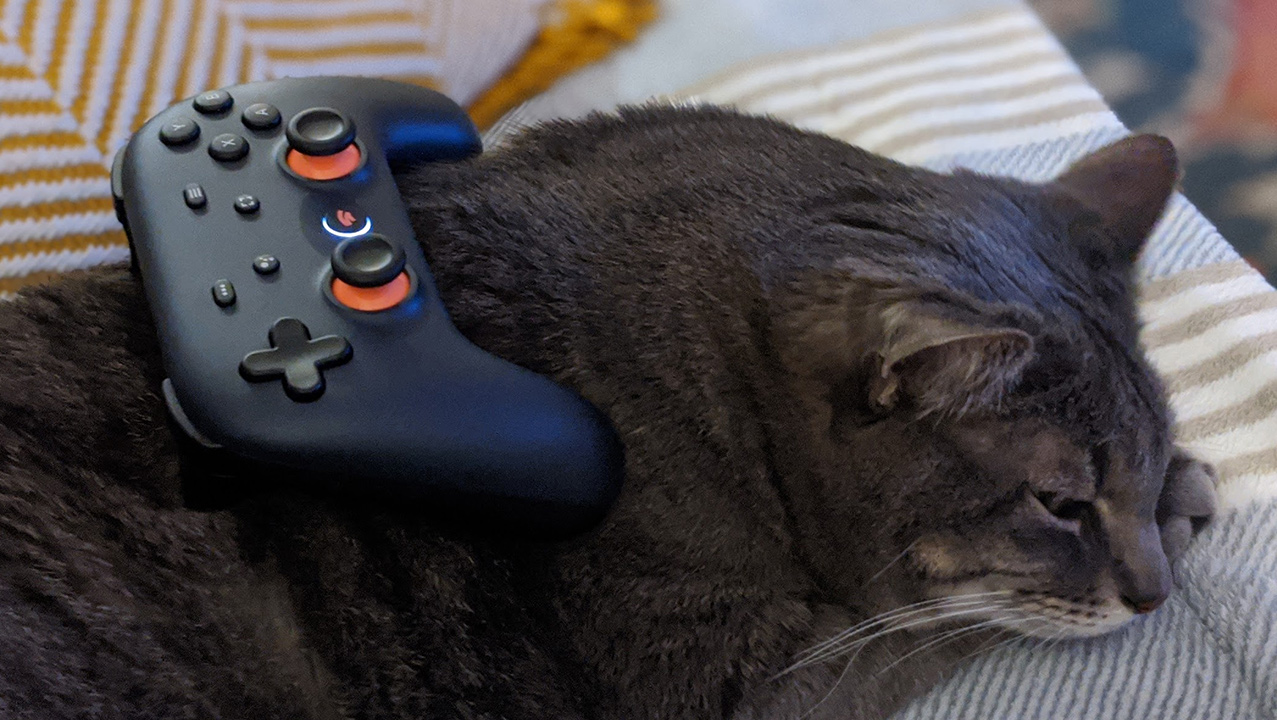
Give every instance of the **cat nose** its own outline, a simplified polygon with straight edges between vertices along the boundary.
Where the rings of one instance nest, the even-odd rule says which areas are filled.
[[[1148,523],[1136,526],[1114,527],[1110,532],[1110,540],[1114,558],[1113,572],[1121,598],[1136,614],[1149,614],[1162,605],[1171,591],[1171,574],[1168,560],[1161,548],[1158,530],[1155,524]]]
[[[1134,597],[1123,596],[1121,600],[1126,604],[1137,614],[1147,614],[1151,613],[1157,609],[1164,603],[1167,598],[1167,594],[1163,594],[1153,597]]]

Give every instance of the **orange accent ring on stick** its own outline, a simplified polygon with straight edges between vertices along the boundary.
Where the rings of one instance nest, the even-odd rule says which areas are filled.
[[[352,173],[360,166],[361,154],[356,144],[352,143],[342,150],[332,155],[322,156],[306,155],[292,149],[287,152],[286,161],[290,169],[298,175],[308,179],[324,181],[342,178]]]
[[[333,296],[338,302],[347,307],[364,312],[374,312],[388,309],[397,305],[409,296],[411,289],[411,281],[406,271],[401,273],[385,285],[369,288],[360,288],[333,277],[331,288]]]

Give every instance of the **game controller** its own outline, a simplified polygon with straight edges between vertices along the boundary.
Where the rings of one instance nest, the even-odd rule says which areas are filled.
[[[488,354],[466,340],[449,320],[391,174],[391,164],[461,160],[482,151],[477,130],[461,108],[445,96],[424,88],[380,79],[327,77],[270,80],[204,92],[163,111],[140,128],[115,158],[111,181],[117,214],[125,227],[158,334],[166,377],[161,387],[172,420],[188,443],[239,468],[250,467],[295,478],[493,520],[503,525],[568,532],[587,527],[603,516],[618,492],[624,467],[622,446],[609,420],[580,396],[540,375]]]

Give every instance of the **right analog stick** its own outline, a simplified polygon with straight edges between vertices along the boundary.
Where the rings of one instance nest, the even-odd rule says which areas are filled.
[[[405,265],[405,253],[401,245],[392,242],[384,236],[376,233],[345,239],[335,247],[330,258],[334,276],[340,281],[357,288],[371,288],[385,285],[399,276]]]

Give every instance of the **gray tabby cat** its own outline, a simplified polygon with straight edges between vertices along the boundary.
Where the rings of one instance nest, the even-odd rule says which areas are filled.
[[[576,388],[611,417],[625,441],[629,475],[618,503],[599,529],[573,541],[549,543],[485,536],[427,521],[416,510],[278,485],[213,513],[185,508],[175,446],[164,420],[157,346],[137,281],[122,269],[89,272],[32,290],[0,309],[0,716],[8,718],[883,718],[956,662],[1005,634],[1079,637],[1117,630],[1160,605],[1171,589],[1170,563],[1213,512],[1212,472],[1174,447],[1162,388],[1138,348],[1131,264],[1174,187],[1174,150],[1158,137],[1131,137],[1084,159],[1054,182],[1039,186],[963,172],[947,176],[901,165],[829,138],[717,109],[644,108],[533,129],[502,150],[465,163],[400,169],[398,181],[456,325],[481,347]]]

